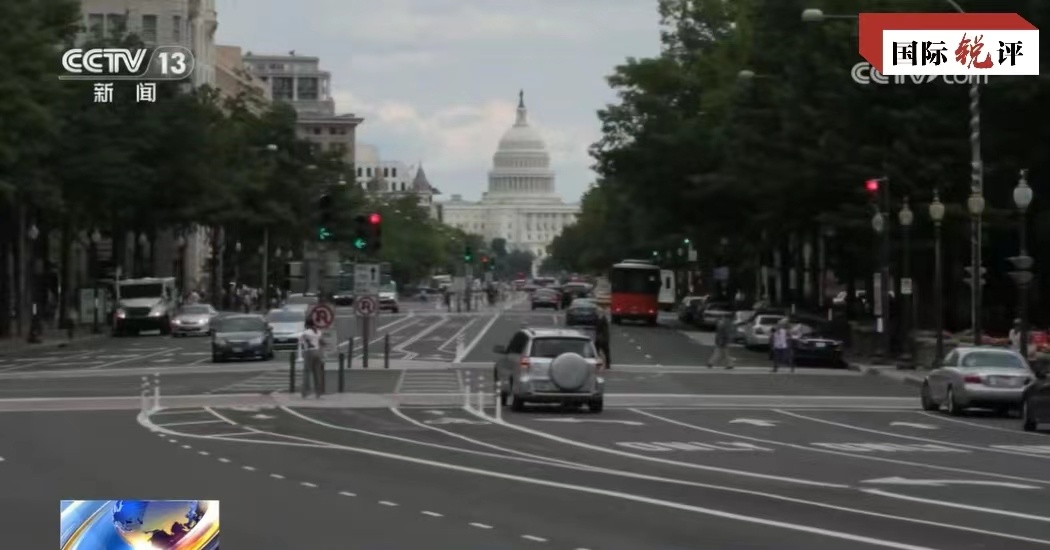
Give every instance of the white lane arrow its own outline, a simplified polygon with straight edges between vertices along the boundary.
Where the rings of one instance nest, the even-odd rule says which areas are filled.
[[[263,420],[268,419],[272,419],[276,417],[260,413],[252,416],[250,418]]]
[[[441,416],[445,414],[445,412],[440,410],[426,410],[425,412],[432,415]]]
[[[957,485],[1000,487],[1018,489],[1040,489],[1037,486],[1006,482],[978,480],[957,480],[935,479],[911,479],[900,477],[888,477],[882,478],[866,480],[862,483],[874,484],[937,487]]]
[[[918,423],[904,422],[891,422],[889,426],[896,426],[907,427],[926,430],[934,430],[939,428],[934,425]]]
[[[639,421],[619,420],[595,419],[588,419],[570,418],[539,418],[534,420],[548,422],[573,423],[583,423],[587,422],[594,423],[598,423],[621,424],[631,426],[641,426],[645,424]]]
[[[728,423],[733,424],[746,424],[761,427],[772,427],[776,426],[776,422],[767,420],[755,419],[742,418],[738,418],[733,420]]]

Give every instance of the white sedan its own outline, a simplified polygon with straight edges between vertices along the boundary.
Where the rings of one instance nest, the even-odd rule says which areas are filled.
[[[969,407],[986,407],[1008,412],[1020,406],[1024,390],[1035,378],[1035,374],[1022,356],[1011,349],[984,347],[959,347],[949,353],[940,367],[930,372],[923,383],[920,394],[923,410],[936,411],[944,407],[950,415],[960,415]]]

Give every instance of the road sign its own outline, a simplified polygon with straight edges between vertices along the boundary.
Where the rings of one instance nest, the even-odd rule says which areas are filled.
[[[901,295],[912,295],[912,278],[901,278]]]
[[[379,264],[356,264],[354,268],[354,292],[356,296],[378,295],[380,289],[381,273]]]
[[[326,304],[318,304],[312,307],[308,315],[318,329],[327,329],[335,322],[335,314],[332,308]]]
[[[378,312],[379,306],[377,296],[367,295],[365,296],[358,296],[355,298],[354,305],[355,313],[360,317],[369,317],[373,316]]]

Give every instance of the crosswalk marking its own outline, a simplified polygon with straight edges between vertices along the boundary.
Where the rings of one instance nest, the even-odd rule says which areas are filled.
[[[236,382],[228,385],[208,392],[209,393],[270,393],[288,389],[289,378],[287,373],[283,371],[269,371],[248,379]]]
[[[434,371],[419,371],[405,370],[398,386],[398,393],[440,393],[457,394],[462,392],[462,386],[458,371],[454,370]]]

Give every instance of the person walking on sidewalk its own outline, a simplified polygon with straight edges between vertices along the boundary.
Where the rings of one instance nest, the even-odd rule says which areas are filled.
[[[775,327],[772,336],[771,341],[773,357],[773,372],[778,372],[780,365],[789,366],[790,364],[791,372],[794,372],[794,364],[791,357],[790,340],[788,322],[786,319],[782,319]]]
[[[305,329],[300,338],[299,351],[303,359],[302,397],[307,399],[312,384],[315,397],[319,399],[322,397],[324,380],[323,334],[316,326],[312,318],[307,317],[305,324]]]
[[[735,361],[729,354],[728,349],[735,331],[735,327],[731,317],[727,315],[722,318],[716,327],[715,341],[715,345],[711,355],[708,360],[707,365],[708,368],[713,368],[714,364],[718,362],[727,369],[733,369]]]

